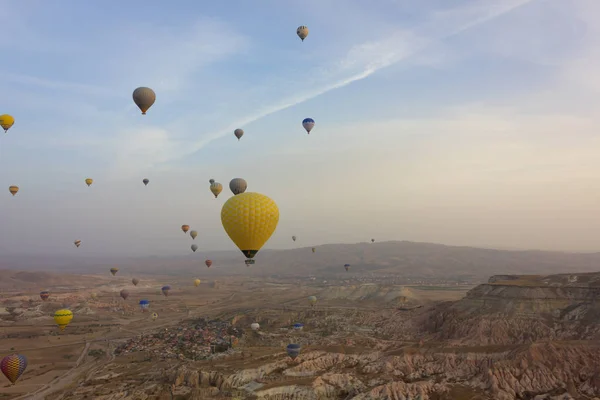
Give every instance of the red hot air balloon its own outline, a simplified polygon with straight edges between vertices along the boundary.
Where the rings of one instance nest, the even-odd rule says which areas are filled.
[[[205,263],[208,268],[210,268],[212,265],[212,261],[210,260],[206,260]]]
[[[7,378],[13,385],[17,381],[26,369],[28,364],[27,359],[25,356],[18,354],[13,354],[5,357],[0,361],[0,369]]]

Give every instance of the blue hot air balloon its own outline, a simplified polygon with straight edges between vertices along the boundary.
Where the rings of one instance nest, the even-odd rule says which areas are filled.
[[[315,123],[314,119],[310,118],[305,118],[302,122],[303,128],[307,131],[308,135],[313,128],[315,124]]]
[[[161,288],[162,292],[165,295],[163,296],[168,296],[169,294],[170,289],[171,291],[171,287],[168,285],[166,285]]]
[[[294,330],[302,330],[304,325],[301,323],[295,323],[293,326]]]
[[[286,349],[287,353],[293,361],[297,356],[298,356],[301,350],[301,345],[299,344],[289,344]]]
[[[143,299],[139,301],[139,304],[142,311],[143,312],[147,310],[149,306],[150,302],[147,300]]]

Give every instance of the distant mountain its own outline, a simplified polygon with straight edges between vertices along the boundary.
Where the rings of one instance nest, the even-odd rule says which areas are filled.
[[[262,250],[256,258],[256,264],[248,268],[244,264],[244,255],[236,251],[198,252],[179,257],[115,258],[84,258],[76,255],[72,257],[4,256],[0,260],[0,269],[59,271],[78,273],[108,273],[110,266],[120,266],[120,274],[196,275],[205,277],[235,274],[253,276],[267,276],[272,275],[305,277],[310,275],[322,277],[339,278],[362,276],[372,274],[376,277],[395,275],[415,279],[466,279],[484,282],[492,275],[507,274],[547,274],[600,271],[600,253],[575,253],[540,251],[518,251],[452,246],[438,244],[401,241],[346,244],[331,244],[315,246],[316,252],[312,254],[311,247],[282,250]],[[203,264],[206,258],[213,260],[213,266],[209,269]],[[344,263],[352,265],[349,272],[343,270]]]

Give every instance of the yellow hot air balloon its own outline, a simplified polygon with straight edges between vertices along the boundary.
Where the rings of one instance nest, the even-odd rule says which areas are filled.
[[[195,279],[194,282],[194,286],[197,287],[200,285],[201,281],[200,279]]]
[[[89,188],[89,185],[90,187],[93,182],[93,179],[91,178],[87,178],[86,177],[85,182]]]
[[[195,240],[196,236],[197,238],[198,232],[194,230],[193,229],[190,233],[190,236],[193,237],[191,238]]]
[[[153,312],[151,316],[152,320],[154,321],[158,318],[158,314],[155,312]]]
[[[19,190],[19,187],[14,185],[9,187],[9,192],[14,196],[16,195]]]
[[[250,259],[254,257],[275,231],[279,220],[279,211],[275,202],[267,196],[257,193],[251,192],[247,192],[229,198],[222,208],[221,213],[221,219],[223,227],[230,238],[238,247],[246,257]]]
[[[217,199],[218,196],[221,192],[223,188],[221,183],[215,182],[214,179],[210,179],[209,184],[210,182],[210,190]]]
[[[66,327],[71,321],[73,317],[73,312],[67,309],[61,309],[57,311],[56,311],[54,315],[54,319],[60,330],[64,330]]]
[[[4,115],[0,115],[0,125],[5,131],[5,133],[12,127],[15,121],[13,116],[6,114],[2,114]]]

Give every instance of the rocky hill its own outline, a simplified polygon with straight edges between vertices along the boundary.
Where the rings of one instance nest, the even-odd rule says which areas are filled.
[[[112,399],[167,399],[242,398],[272,400],[302,399],[405,400],[535,400],[600,399],[600,318],[597,283],[600,273],[573,273],[551,275],[497,275],[469,291],[464,298],[402,311],[387,307],[366,310],[359,307],[334,307],[332,302],[342,299],[358,304],[364,302],[393,303],[404,297],[416,301],[416,290],[396,286],[364,285],[353,287],[331,287],[320,292],[319,299],[328,305],[302,309],[284,308],[246,308],[224,312],[218,317],[244,329],[253,321],[260,321],[261,332],[246,331],[238,348],[209,361],[189,362],[181,357],[161,360],[142,351],[134,363],[135,352],[124,356],[88,377],[86,382],[60,395],[65,399],[101,398]],[[283,350],[287,343],[302,343],[303,351],[295,361],[288,359]],[[285,328],[295,321],[302,321],[305,326],[301,332]]]

